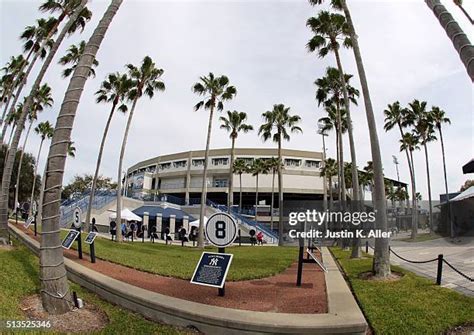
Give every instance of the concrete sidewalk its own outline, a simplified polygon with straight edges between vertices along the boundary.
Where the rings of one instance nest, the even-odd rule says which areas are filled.
[[[461,272],[472,278],[474,277],[474,237],[464,237],[453,240],[448,238],[440,238],[428,241],[420,242],[406,242],[398,240],[391,240],[391,246],[392,250],[401,256],[410,260],[417,261],[423,261],[437,258],[439,254],[443,254],[445,260]],[[447,265],[443,263],[442,286],[456,290],[463,294],[470,296],[474,296],[474,283],[463,277],[454,271]],[[418,264],[409,263],[397,257],[392,253],[390,257],[392,265],[397,265],[423,276],[431,278],[435,281],[437,273],[437,261],[428,263]],[[373,255],[373,250],[369,247],[369,253]],[[370,245],[374,246],[374,241],[370,241]]]

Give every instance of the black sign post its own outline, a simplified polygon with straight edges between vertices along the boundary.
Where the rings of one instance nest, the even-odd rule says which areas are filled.
[[[81,232],[81,228],[75,228],[79,233],[76,238],[76,239],[78,243],[78,255],[79,259],[83,259],[82,246]]]
[[[91,263],[95,263],[96,262],[95,251],[95,247],[94,242],[97,235],[98,235],[97,232],[90,231],[86,237],[84,242],[90,245],[90,253]]]
[[[192,277],[191,283],[201,285],[212,287],[217,287],[219,290],[219,296],[223,296],[225,292],[224,287],[226,277],[232,261],[233,255],[220,252],[225,248],[219,248],[219,253],[203,252]]]
[[[218,255],[228,256],[228,254],[225,254],[225,247],[230,245],[234,242],[239,230],[236,222],[232,216],[226,213],[219,212],[212,215],[207,221],[205,230],[206,236],[210,243],[217,247],[218,247]],[[225,296],[225,275],[222,284],[219,288],[218,293],[219,296]],[[218,256],[216,259],[211,261],[216,263],[219,258]],[[228,267],[225,272],[227,274]]]

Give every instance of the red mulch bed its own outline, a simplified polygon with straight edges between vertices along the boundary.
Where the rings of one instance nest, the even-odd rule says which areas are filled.
[[[225,297],[219,297],[217,288],[195,285],[186,280],[162,276],[140,271],[124,266],[98,259],[94,264],[90,263],[88,255],[84,253],[84,259],[80,260],[75,250],[64,250],[64,255],[80,264],[110,277],[135,286],[165,295],[205,304],[229,308],[266,312],[293,313],[310,314],[327,312],[327,301],[325,279],[323,271],[314,263],[304,263],[301,287],[296,287],[296,281],[297,263],[292,264],[289,268],[277,275],[262,279],[233,282],[227,282]],[[16,226],[34,238],[32,231],[24,228],[22,224]]]

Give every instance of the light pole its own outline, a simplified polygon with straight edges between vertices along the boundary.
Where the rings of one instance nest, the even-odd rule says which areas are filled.
[[[399,172],[398,165],[399,165],[398,158],[394,155],[392,155],[393,160],[393,164],[394,163],[396,167],[397,177],[398,182],[400,182]]]

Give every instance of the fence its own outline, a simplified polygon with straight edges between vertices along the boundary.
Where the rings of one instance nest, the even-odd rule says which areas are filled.
[[[410,260],[397,254],[390,246],[389,248],[390,252],[400,259],[409,263],[418,264],[424,264],[433,262],[437,262],[437,269],[436,284],[441,286],[442,279],[443,267],[443,263],[450,267],[455,272],[469,281],[473,283],[474,279],[457,269],[444,258],[443,254],[439,254],[437,258],[432,259],[423,261],[418,261]],[[373,250],[375,249],[370,245],[368,241],[366,241],[365,250],[367,254],[369,247]]]

